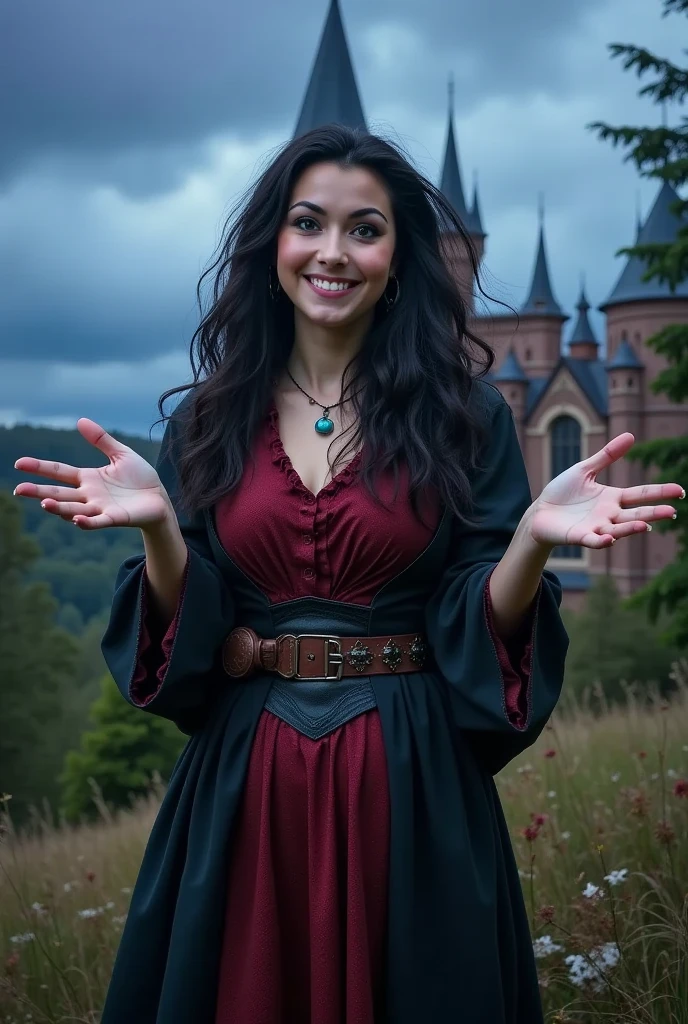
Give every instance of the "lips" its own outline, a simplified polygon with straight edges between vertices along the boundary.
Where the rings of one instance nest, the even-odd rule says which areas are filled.
[[[346,296],[352,293],[361,282],[338,278],[333,278],[319,277],[315,275],[304,275],[304,278],[308,283],[315,293],[322,297],[331,298],[336,298]],[[348,286],[343,288],[324,288],[315,283],[317,281],[326,281],[335,284],[343,284]]]

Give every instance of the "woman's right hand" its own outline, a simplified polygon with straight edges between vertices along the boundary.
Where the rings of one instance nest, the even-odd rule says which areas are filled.
[[[95,468],[79,468],[64,464],[22,456],[15,464],[16,469],[54,479],[70,486],[58,486],[25,482],[15,488],[14,495],[40,499],[43,509],[83,528],[92,530],[118,526],[148,528],[164,522],[175,511],[155,469],[132,449],[119,442],[91,419],[80,418],[76,425],[82,436],[109,458],[109,464]]]

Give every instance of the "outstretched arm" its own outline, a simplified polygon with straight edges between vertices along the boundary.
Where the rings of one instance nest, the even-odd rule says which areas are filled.
[[[507,639],[517,631],[532,604],[539,586],[541,574],[554,547],[560,544],[597,548],[609,547],[618,539],[651,529],[651,522],[677,516],[673,505],[652,503],[685,498],[685,490],[677,483],[651,484],[620,488],[603,485],[596,480],[597,475],[626,454],[636,441],[631,433],[623,433],[610,440],[599,452],[569,468],[551,481],[524,514],[505,553],[490,576],[490,596],[495,627],[502,638]]]

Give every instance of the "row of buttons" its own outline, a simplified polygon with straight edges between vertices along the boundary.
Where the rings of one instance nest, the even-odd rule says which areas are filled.
[[[311,568],[309,567],[302,570],[302,576],[305,580],[312,581],[316,576],[316,572]],[[313,506],[316,500],[312,494],[308,493],[303,496],[303,501],[305,505]],[[302,534],[302,538],[305,544],[309,545],[313,543],[313,535],[309,533]],[[313,511],[303,508],[301,510],[302,514],[309,515],[314,515]]]

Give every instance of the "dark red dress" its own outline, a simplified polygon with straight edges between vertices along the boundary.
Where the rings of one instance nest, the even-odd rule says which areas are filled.
[[[371,708],[318,739],[311,739],[266,709],[259,720],[246,777],[244,794],[227,866],[229,880],[215,1024],[371,1024],[382,1019],[385,982],[385,944],[390,821],[386,760],[378,711]],[[315,496],[303,485],[280,441],[277,410],[273,407],[255,444],[255,465],[248,461],[242,482],[216,509],[216,528],[224,549],[273,603],[310,595],[367,606],[383,584],[409,565],[429,543],[439,518],[439,503],[430,496],[423,506],[427,527],[415,520],[406,497],[407,481],[402,470],[399,497],[390,510],[377,506],[357,478],[358,456]],[[139,643],[139,659],[130,692],[135,703],[145,707],[163,682],[183,598],[183,590],[177,613],[164,638],[157,637],[145,613]],[[490,627],[503,673],[504,701],[509,718],[518,727],[525,718],[531,629],[529,622],[508,649]],[[392,501],[392,478],[380,481],[382,498]],[[485,612],[491,626],[489,588],[485,586]]]

